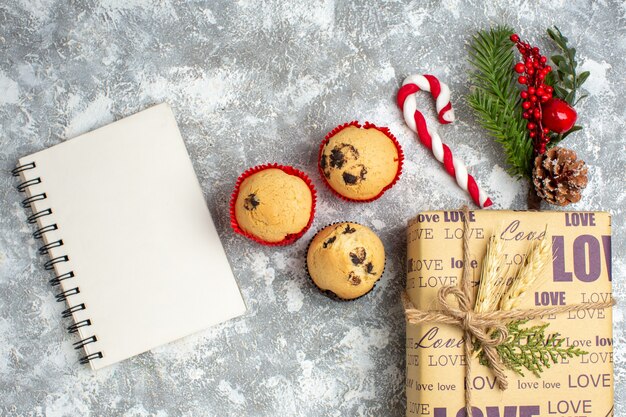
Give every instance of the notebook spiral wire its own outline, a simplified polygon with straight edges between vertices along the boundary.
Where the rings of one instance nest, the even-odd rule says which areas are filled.
[[[44,209],[37,212],[34,211],[31,204],[37,201],[45,200],[47,196],[45,192],[41,193],[32,195],[25,199],[21,203],[24,208],[30,208],[32,213],[27,219],[28,223],[33,224],[42,223],[41,219],[54,213],[51,208]],[[87,309],[84,303],[71,306],[70,301],[71,296],[75,295],[80,293],[80,287],[76,286],[55,295],[57,302],[67,302],[69,307],[62,312],[62,317],[67,318],[72,317],[73,313]],[[53,231],[58,230],[58,226],[55,222],[37,229],[33,234],[34,239],[43,239],[44,234]],[[48,259],[44,264],[45,270],[54,270],[54,265],[69,261],[68,255],[63,255]],[[63,246],[63,240],[60,239],[55,241],[49,242],[38,249],[39,254],[44,255],[50,255],[50,249]],[[56,286],[60,285],[62,281],[76,277],[73,270],[56,276],[49,281],[50,285]],[[22,192],[26,192],[28,188],[34,185],[40,184],[42,181],[40,177],[36,177],[22,182],[17,186],[18,191]],[[15,167],[12,171],[13,177],[18,177],[22,172],[36,168],[35,161]],[[91,326],[91,319],[87,319],[76,322],[67,328],[69,333],[75,333],[79,331],[79,328]],[[92,335],[73,344],[75,349],[81,349],[88,344],[94,343],[98,340],[96,336]],[[82,364],[86,364],[93,360],[98,359],[103,357],[102,352],[98,351],[81,357],[79,361]]]

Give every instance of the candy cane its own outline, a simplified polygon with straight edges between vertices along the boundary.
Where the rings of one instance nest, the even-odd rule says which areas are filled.
[[[436,108],[438,115],[438,119],[441,124],[447,124],[453,122],[455,118],[450,101],[450,88],[444,83],[439,81],[434,75],[411,75],[404,80],[402,87],[398,90],[397,101],[398,105],[403,111],[405,121],[411,130],[416,132],[420,141],[431,150],[437,160],[443,164],[446,171],[455,178],[459,187],[468,192],[476,204],[482,208],[492,206],[492,201],[478,185],[472,175],[469,175],[463,162],[453,156],[451,151],[447,145],[442,143],[440,136],[427,125],[424,116],[417,108],[416,93],[422,90],[431,92],[436,101]]]

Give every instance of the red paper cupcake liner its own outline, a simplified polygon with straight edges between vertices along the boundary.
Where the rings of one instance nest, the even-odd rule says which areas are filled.
[[[335,301],[348,302],[355,301],[364,297],[368,295],[373,291],[376,286],[382,279],[386,268],[387,255],[385,252],[385,258],[384,262],[383,269],[379,278],[374,284],[370,290],[360,296],[350,299],[341,298],[331,290],[324,290],[319,287],[315,282],[310,274],[308,266],[308,253],[311,245],[316,236],[323,230],[331,226],[343,223],[348,223],[357,224],[363,226],[365,226],[359,222],[345,221],[339,221],[328,224],[325,226],[320,228],[312,238],[310,239],[305,252],[305,262],[304,266],[305,272],[309,280],[313,286],[319,290],[322,294],[331,299]]]
[[[230,224],[234,232],[246,237],[260,244],[268,246],[284,246],[292,244],[306,233],[312,224],[314,219],[317,196],[315,188],[311,180],[307,174],[290,166],[286,166],[274,163],[255,166],[248,169],[238,177],[233,193],[231,194],[230,207]],[[241,229],[236,219],[235,210],[236,201],[239,193],[242,182],[251,175],[267,169],[279,169],[287,174],[299,177],[305,182],[311,191],[312,199],[311,211],[307,225],[299,232],[295,234],[289,234],[283,240],[276,242],[268,242],[263,240],[256,236]]]
[[[352,121],[336,127],[330,132],[329,132],[321,143],[319,148],[318,159],[318,170],[325,184],[330,191],[338,197],[346,201],[351,202],[365,203],[374,201],[381,197],[387,190],[394,186],[399,179],[402,172],[404,156],[404,154],[400,144],[396,138],[387,127],[379,127],[371,123],[366,121],[362,127],[358,121]],[[321,159],[324,147],[329,141],[334,136],[341,131],[350,126],[367,129],[372,128],[377,130],[383,133],[392,141],[396,148],[398,153],[398,168],[394,179],[375,196],[368,199],[353,199],[343,195],[334,189],[328,181],[321,166]]]

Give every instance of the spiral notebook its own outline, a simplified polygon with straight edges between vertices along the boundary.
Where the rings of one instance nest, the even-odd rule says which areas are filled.
[[[22,205],[29,211],[28,223],[36,224],[35,239],[41,242],[40,253],[49,257],[43,268],[54,272],[51,284],[57,289],[56,300],[68,303],[62,316],[74,319],[68,330],[81,336],[74,346],[85,351],[80,361],[98,369],[245,313],[245,306],[219,239],[172,112],[168,104],[161,104],[119,121],[20,159],[12,174],[22,177],[18,189],[27,195]]]

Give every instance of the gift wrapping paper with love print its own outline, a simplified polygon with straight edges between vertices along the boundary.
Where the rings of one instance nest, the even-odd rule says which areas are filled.
[[[466,381],[462,330],[450,325],[433,323],[407,324],[406,347],[406,375],[407,417],[465,417],[465,383],[472,389],[473,417],[526,417],[537,416],[560,417],[613,417],[613,349],[611,308],[582,310],[547,316],[521,324],[521,328],[545,324],[546,345],[562,339],[561,351],[574,346],[583,354],[539,358],[546,363],[538,376],[522,367],[523,376],[511,370],[507,371],[509,386],[505,391],[499,389],[489,368],[480,364],[477,354],[473,355],[471,380]],[[612,297],[611,268],[611,216],[603,212],[538,212],[477,210],[468,213],[469,265],[464,265],[462,241],[464,234],[462,211],[433,211],[421,213],[409,221],[407,236],[407,294],[418,310],[437,310],[437,292],[442,286],[457,285],[465,267],[470,267],[473,287],[477,288],[482,263],[490,235],[497,233],[505,244],[503,279],[512,278],[525,259],[529,245],[535,240],[546,237],[552,241],[552,258],[534,287],[530,288],[518,308],[528,309],[584,303],[610,301]]]

